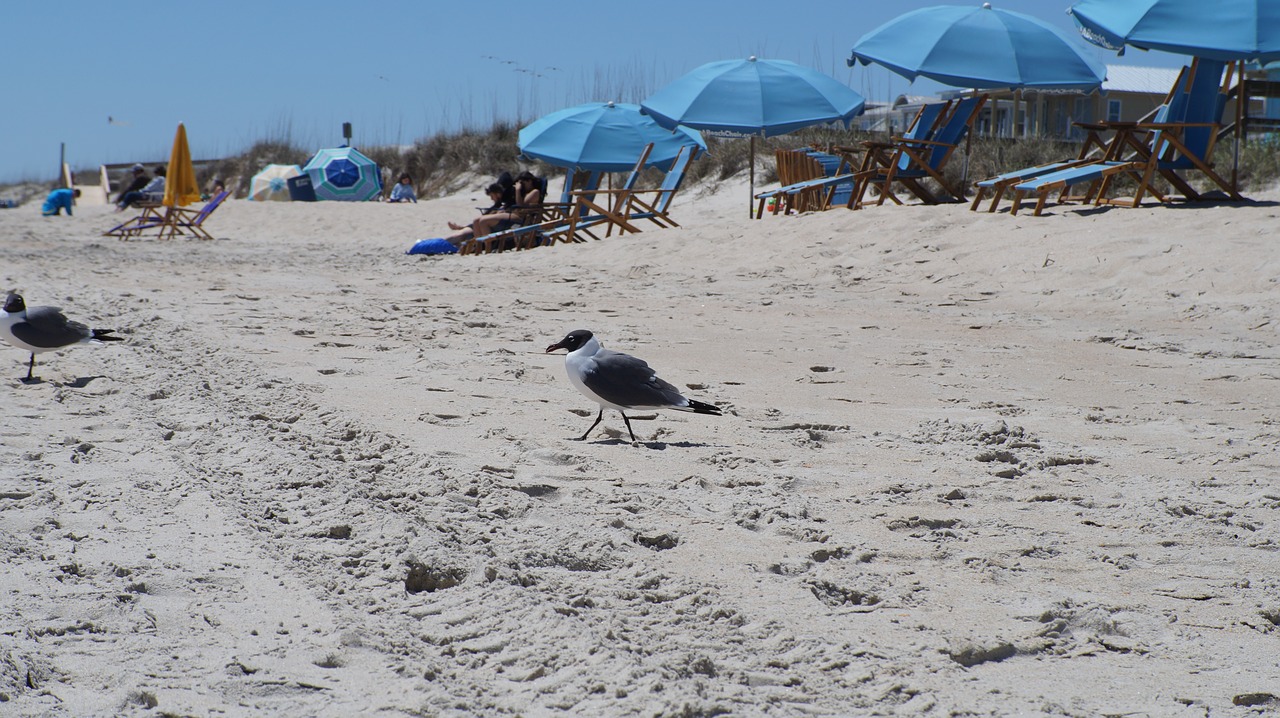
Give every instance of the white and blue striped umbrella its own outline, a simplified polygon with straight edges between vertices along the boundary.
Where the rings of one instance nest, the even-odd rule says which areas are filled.
[[[317,198],[321,200],[364,201],[376,198],[381,191],[380,171],[375,162],[352,147],[321,149],[302,169],[311,179]]]
[[[248,199],[255,201],[291,201],[287,180],[301,175],[302,171],[297,165],[269,164],[251,179]]]

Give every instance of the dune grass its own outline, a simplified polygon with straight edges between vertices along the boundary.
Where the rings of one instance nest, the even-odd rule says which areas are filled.
[[[510,122],[494,122],[489,129],[441,133],[419,140],[409,146],[363,146],[358,148],[381,166],[387,188],[401,172],[408,172],[414,179],[420,198],[438,197],[465,190],[478,190],[491,178],[504,171],[517,172],[524,169],[553,178],[563,176],[563,170],[539,162],[520,159],[517,145],[518,125]],[[946,170],[949,181],[958,182],[963,175],[972,181],[1010,170],[1076,156],[1080,143],[1048,139],[1019,139],[974,137],[967,147],[958,150]],[[209,187],[215,178],[223,180],[238,198],[247,195],[251,177],[268,163],[303,164],[311,154],[285,132],[277,132],[270,138],[256,142],[243,152],[197,169],[197,176],[203,187]],[[804,147],[856,146],[867,139],[884,139],[884,134],[842,129],[812,128],[787,135],[756,140],[756,184],[759,188],[777,181],[774,150]],[[716,184],[746,173],[751,160],[750,143],[744,139],[708,138],[709,153],[692,163],[686,181],[712,191]],[[1239,161],[1240,190],[1246,193],[1273,186],[1280,177],[1280,143],[1273,140],[1254,140],[1243,145]],[[0,186],[0,193],[26,202],[41,194],[40,184],[27,183]],[[1219,172],[1229,178],[1233,161],[1233,145],[1229,140],[1219,143],[1214,161]],[[660,182],[661,174],[652,170],[641,182],[650,186]],[[97,173],[96,168],[77,171],[79,177],[93,178]],[[1209,187],[1192,173],[1192,181],[1198,187]]]

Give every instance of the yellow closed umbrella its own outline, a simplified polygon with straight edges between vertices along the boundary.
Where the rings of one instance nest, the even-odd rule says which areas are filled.
[[[177,128],[168,166],[162,203],[166,207],[184,206],[200,200],[200,194],[191,157],[184,125],[180,123]]]

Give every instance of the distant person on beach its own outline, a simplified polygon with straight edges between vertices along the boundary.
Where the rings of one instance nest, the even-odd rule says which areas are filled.
[[[143,186],[141,190],[125,193],[117,203],[118,207],[117,211],[121,211],[141,201],[160,201],[165,191],[165,182],[166,168],[158,165],[155,170],[156,176]]]
[[[116,199],[117,206],[122,208],[124,199],[127,194],[135,192],[139,192],[149,183],[150,179],[146,174],[143,165],[139,164],[134,164],[131,170],[133,177],[130,185],[120,192]]]
[[[77,188],[74,190],[62,188],[51,191],[44,202],[42,209],[42,216],[58,216],[63,208],[68,216],[72,216],[72,211],[74,199],[81,196],[81,190]]]
[[[226,191],[225,183],[222,179],[216,178],[212,180],[211,191],[203,195],[201,199],[206,201]]]
[[[514,204],[503,200],[507,193],[501,183],[494,183],[486,190],[490,197],[494,199],[495,204],[472,222],[469,227],[450,222],[449,226],[457,233],[446,238],[456,246],[473,237],[481,237],[536,221],[543,199],[539,181],[532,173],[525,171],[516,178],[514,185]]]
[[[392,190],[390,197],[388,201],[393,203],[400,202],[417,202],[416,191],[411,176],[407,173],[403,173],[399,178]]]

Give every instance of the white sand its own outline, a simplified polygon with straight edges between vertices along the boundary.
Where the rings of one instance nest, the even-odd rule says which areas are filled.
[[[120,216],[88,206],[71,218],[42,219],[34,206],[0,211],[0,286],[127,337],[124,343],[41,355],[35,384],[23,385],[27,354],[0,346],[0,715],[194,715],[903,715],[1240,716],[1280,710],[1280,703],[1236,706],[1280,694],[1280,411],[1278,192],[1247,206],[1052,209],[1043,217],[973,214],[964,207],[887,207],[748,221],[745,186],[706,196],[690,191],[676,201],[680,228],[568,247],[478,257],[406,258],[403,249],[473,211],[479,192],[411,206],[229,202],[208,220],[218,241],[124,242],[97,236]],[[635,446],[616,413],[580,443],[597,410],[565,380],[562,358],[542,351],[573,328],[591,328],[608,348],[639,354],[692,397],[724,407],[725,417],[637,412]]]

